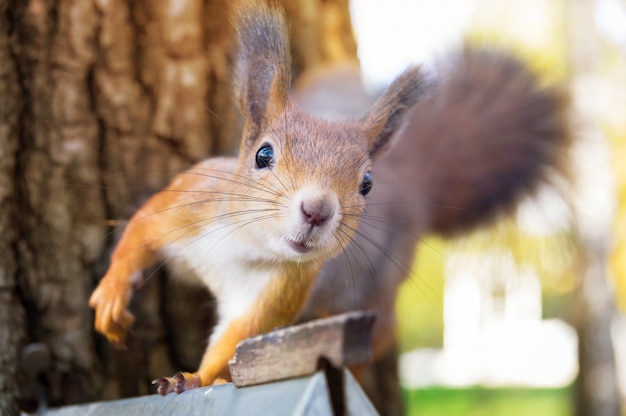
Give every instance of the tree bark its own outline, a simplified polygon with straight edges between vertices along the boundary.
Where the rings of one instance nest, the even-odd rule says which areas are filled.
[[[24,306],[20,299],[18,287],[18,268],[16,246],[18,231],[16,224],[17,213],[15,201],[16,189],[15,175],[19,138],[19,125],[22,108],[22,101],[18,84],[18,73],[10,47],[10,38],[9,33],[10,23],[7,13],[9,0],[0,0],[0,63],[0,124],[0,414],[17,414],[16,400],[19,394],[15,381],[18,374],[19,348],[23,341],[26,324]]]
[[[210,299],[202,290],[179,287],[166,278],[156,278],[163,270],[148,271],[148,282],[130,306],[138,318],[127,351],[114,351],[93,329],[93,315],[87,304],[88,297],[107,266],[108,256],[127,218],[152,193],[164,186],[173,175],[209,155],[235,152],[240,134],[240,117],[231,94],[231,65],[234,48],[233,11],[238,2],[227,0],[168,0],[163,2],[111,0],[0,0],[0,261],[0,414],[17,413],[19,393],[16,384],[20,348],[30,341],[46,344],[52,352],[52,368],[44,374],[47,405],[52,406],[150,393],[150,380],[177,370],[195,369],[203,350],[212,317]],[[356,47],[349,19],[347,0],[283,0],[291,25],[296,71],[347,57],[356,58]]]

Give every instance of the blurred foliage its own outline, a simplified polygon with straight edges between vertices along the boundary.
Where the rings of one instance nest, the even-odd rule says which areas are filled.
[[[623,118],[616,120],[614,125],[608,119],[604,126],[606,134],[612,146],[612,151],[613,167],[615,172],[617,199],[617,209],[615,221],[614,235],[615,239],[612,254],[609,263],[609,268],[616,290],[618,306],[623,313],[626,313],[626,161],[626,107],[622,107]],[[621,65],[626,67],[626,57],[623,53]],[[622,86],[625,97],[626,95],[626,80]],[[625,79],[626,75],[622,74]]]
[[[500,247],[510,253],[519,269],[528,267],[541,277],[542,288],[544,293],[549,296],[557,296],[572,293],[578,284],[577,263],[578,248],[575,237],[570,230],[562,230],[558,232],[546,235],[539,235],[523,231],[516,221],[515,217],[503,218],[491,227],[479,230],[466,237],[450,242],[449,250],[480,254],[496,247]],[[532,200],[527,202],[533,204]]]
[[[400,351],[404,352],[421,347],[443,347],[443,299],[444,277],[444,251],[446,244],[442,239],[434,237],[428,237],[421,242],[417,251],[416,259],[411,272],[410,278],[405,281],[401,287],[396,305],[397,316],[399,317],[398,324]]]
[[[478,0],[467,39],[470,43],[493,45],[515,53],[519,56],[525,58],[530,66],[544,79],[550,83],[563,81],[568,73],[566,40],[564,27],[563,10],[566,4],[563,0],[534,0],[520,1]]]

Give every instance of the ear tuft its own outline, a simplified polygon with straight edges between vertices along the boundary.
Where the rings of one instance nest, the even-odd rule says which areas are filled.
[[[287,35],[287,27],[283,13],[277,9],[264,6],[252,2],[243,7],[237,17],[238,51],[235,64],[235,77],[236,93],[245,122],[244,135],[256,137],[268,124],[275,117],[285,108],[288,98],[291,79],[290,70],[291,62],[289,52],[289,43]]]
[[[366,135],[368,136],[370,157],[374,160],[387,149],[391,138],[401,125],[403,117],[409,109],[423,97],[430,88],[430,84],[426,80],[419,67],[414,66],[407,69],[393,81],[381,97],[377,100],[372,109],[364,119]]]

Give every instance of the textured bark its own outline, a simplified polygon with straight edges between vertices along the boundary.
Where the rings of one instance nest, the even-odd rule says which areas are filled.
[[[113,0],[0,0],[0,249],[0,414],[16,413],[18,393],[14,382],[18,369],[19,349],[27,342],[41,342],[51,347],[53,368],[44,375],[48,405],[58,405],[152,393],[150,382],[155,377],[197,366],[210,327],[212,304],[204,290],[184,288],[161,278],[162,269],[148,272],[151,277],[131,305],[138,318],[127,351],[114,351],[93,329],[93,316],[86,300],[107,266],[108,255],[128,216],[153,192],[164,186],[175,173],[212,154],[232,153],[239,143],[240,117],[231,94],[231,65],[234,43],[232,24],[235,0],[167,0],[162,2]],[[292,23],[296,71],[348,56],[355,59],[356,48],[348,16],[348,0],[283,0]]]
[[[26,323],[24,307],[21,303],[17,283],[17,271],[16,248],[17,229],[16,222],[17,215],[15,199],[16,194],[15,171],[19,137],[18,128],[22,106],[22,101],[18,84],[18,74],[14,58],[10,50],[10,31],[11,27],[7,12],[9,4],[8,0],[0,0],[0,98],[0,160],[0,414],[6,415],[17,414],[18,389],[15,382],[18,370],[16,364],[19,360],[19,348],[23,340]]]

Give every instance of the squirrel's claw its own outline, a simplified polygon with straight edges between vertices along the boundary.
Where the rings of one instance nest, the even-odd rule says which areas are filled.
[[[174,392],[173,385],[173,378],[161,377],[152,381],[152,385],[157,385],[157,393],[163,396],[171,392]]]
[[[173,377],[161,377],[152,381],[152,384],[157,385],[157,392],[161,395],[165,395],[173,392],[179,394],[184,391],[197,388],[201,385],[199,376],[189,373],[178,372]]]

